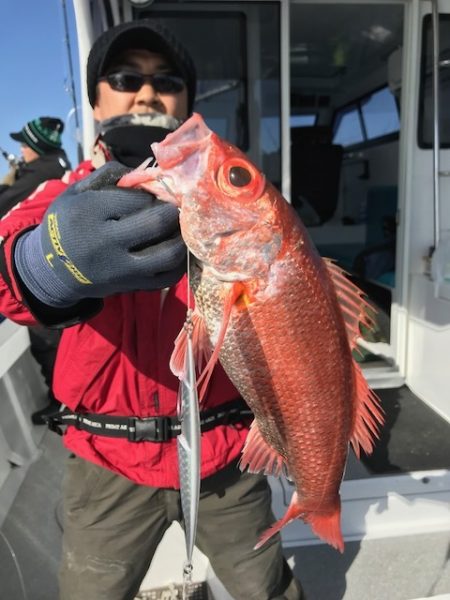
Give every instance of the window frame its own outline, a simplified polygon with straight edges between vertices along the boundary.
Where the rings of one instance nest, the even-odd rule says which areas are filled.
[[[422,20],[421,51],[420,82],[419,87],[418,115],[417,122],[417,144],[420,149],[428,150],[433,148],[433,141],[429,142],[424,141],[425,91],[425,87],[427,62],[426,60],[427,56],[425,51],[426,45],[426,35],[432,35],[432,14],[425,14]],[[450,20],[450,14],[439,13],[439,23]],[[446,142],[440,139],[440,149],[450,149],[450,140]],[[429,72],[430,76],[432,77],[432,71]],[[442,101],[441,104],[441,111],[442,109]],[[431,64],[431,70],[433,67]]]

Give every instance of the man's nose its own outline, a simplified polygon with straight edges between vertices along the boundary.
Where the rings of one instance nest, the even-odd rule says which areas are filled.
[[[145,81],[141,87],[136,94],[136,102],[141,103],[150,104],[156,101],[158,94],[150,83],[150,82]]]

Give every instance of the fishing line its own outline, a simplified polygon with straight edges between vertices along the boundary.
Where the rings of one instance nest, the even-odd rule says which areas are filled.
[[[28,596],[26,592],[25,584],[22,572],[16,555],[12,546],[4,533],[0,529],[0,536],[4,541],[10,553],[16,568],[16,569],[20,583],[22,593],[24,600],[28,600]]]

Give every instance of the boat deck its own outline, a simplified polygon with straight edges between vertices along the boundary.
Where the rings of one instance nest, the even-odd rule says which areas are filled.
[[[286,556],[305,589],[307,600],[407,600],[435,597],[450,599],[450,531],[356,541],[347,541],[344,555],[323,544],[305,545],[285,548]],[[14,468],[0,490],[0,532],[0,564],[1,598],[17,600],[57,600],[57,573],[61,547],[61,485],[66,452],[58,436],[37,426],[35,433],[39,439],[40,456],[31,465]],[[387,415],[387,427],[373,456],[362,463],[351,460],[345,479],[350,479],[416,470],[449,468],[450,448],[449,425],[412,394],[407,388],[379,390]],[[229,595],[223,594],[215,600],[229,600]],[[22,593],[20,576],[25,587],[26,596]],[[180,577],[177,571],[173,579]]]

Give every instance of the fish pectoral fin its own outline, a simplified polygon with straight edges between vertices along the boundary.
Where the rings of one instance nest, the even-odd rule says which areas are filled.
[[[355,393],[356,397],[354,422],[350,440],[352,446],[357,457],[359,458],[361,447],[367,455],[372,452],[375,440],[379,437],[379,427],[384,423],[384,412],[381,406],[378,396],[370,389],[358,363],[354,359],[353,364],[355,384]]]
[[[184,379],[185,375],[185,360],[187,349],[188,327],[191,327],[192,344],[194,355],[194,361],[196,370],[200,372],[204,365],[207,364],[212,354],[212,351],[203,316],[195,309],[190,318],[189,324],[185,324],[176,339],[170,361],[170,368],[173,374],[180,379]]]
[[[213,372],[215,366],[218,360],[220,352],[230,320],[232,308],[243,294],[245,288],[241,282],[234,282],[224,300],[224,308],[222,320],[214,349],[205,367],[198,380],[199,390],[199,401],[201,405],[206,393],[207,387]]]
[[[254,473],[262,472],[266,475],[272,475],[278,477],[282,475],[284,471],[284,459],[280,454],[265,441],[258,427],[255,419],[252,424],[243,449],[239,467],[242,471],[247,467],[249,472]]]

